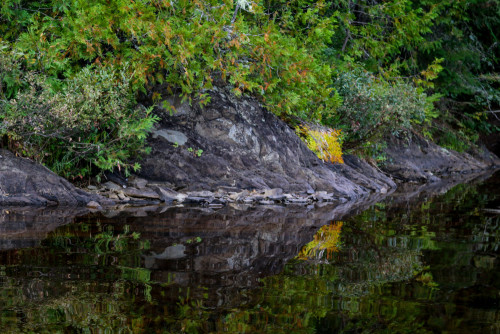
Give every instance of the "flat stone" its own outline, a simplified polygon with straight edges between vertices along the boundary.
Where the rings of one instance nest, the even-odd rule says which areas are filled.
[[[173,144],[176,144],[181,146],[186,144],[188,140],[187,136],[183,133],[179,131],[167,129],[161,129],[157,130],[152,133],[152,137],[155,138],[161,137],[162,138]]]
[[[229,192],[237,193],[241,190],[235,187],[226,186],[222,186],[218,188],[218,191],[224,193],[231,193]]]
[[[139,189],[131,187],[129,187],[122,190],[123,194],[129,197],[141,198],[152,199],[160,199],[160,195],[157,192],[150,189]]]
[[[280,202],[284,201],[287,197],[284,195],[278,195],[274,196],[268,196],[268,199],[275,202]]]
[[[87,203],[86,207],[89,208],[93,209],[97,209],[101,208],[101,205],[98,203],[94,201],[91,201]]]
[[[291,198],[287,200],[289,203],[294,204],[307,204],[308,202],[309,201],[305,198]]]
[[[214,199],[211,203],[211,204],[216,205],[226,205],[227,203],[227,201],[223,199],[216,199],[218,198]]]
[[[231,193],[227,196],[231,199],[236,200],[240,200],[244,197],[248,196],[249,194],[250,193],[246,190],[241,191],[243,192],[237,193]]]
[[[189,204],[201,204],[208,203],[210,202],[206,199],[208,198],[196,197],[188,196],[184,199],[184,203]]]
[[[108,198],[113,200],[117,200],[119,199],[116,193],[110,193],[108,196]]]
[[[254,201],[261,201],[265,199],[267,197],[260,195],[253,195],[248,197],[250,198],[248,199],[252,199]]]
[[[108,181],[103,184],[103,186],[108,190],[112,190],[116,191],[124,189],[123,187],[111,181]]]
[[[275,204],[274,201],[266,200],[263,200],[259,201],[259,204],[264,205],[271,205]]]
[[[129,185],[136,188],[140,189],[144,189],[147,186],[148,182],[148,181],[142,178],[141,178],[136,177],[129,180]]]
[[[189,196],[196,197],[211,198],[215,196],[213,192],[204,190],[206,191],[203,191],[187,192],[188,197]]]
[[[169,188],[157,186],[152,186],[154,187],[150,187],[159,195],[160,200],[164,202],[169,203],[176,201],[181,202],[186,198],[186,194],[181,194]]]
[[[266,197],[282,195],[283,193],[283,189],[279,188],[272,188],[274,189],[269,189],[265,190],[263,195]]]

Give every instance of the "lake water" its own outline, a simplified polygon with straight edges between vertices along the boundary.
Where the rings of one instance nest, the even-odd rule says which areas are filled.
[[[80,216],[81,212],[68,210],[3,209],[0,218],[0,333],[322,333],[500,333],[500,173],[490,178],[463,185],[441,187],[395,194],[378,203],[358,203],[351,214],[348,207],[261,207],[229,206],[221,209],[153,207]]]

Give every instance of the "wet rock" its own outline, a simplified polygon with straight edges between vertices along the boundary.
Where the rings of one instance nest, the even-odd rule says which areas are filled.
[[[159,194],[160,198],[160,200],[164,202],[169,203],[176,201],[179,202],[183,202],[187,196],[188,195],[179,193],[167,187],[155,186],[150,187]]]
[[[240,201],[245,204],[250,204],[254,203],[254,200],[251,198],[245,198]]]
[[[210,203],[210,199],[199,197],[188,196],[184,199],[184,203],[189,204],[208,204]]]
[[[223,199],[219,198],[218,200],[217,198],[215,199],[209,204],[214,205],[226,205],[227,203],[227,201]]]
[[[288,203],[293,204],[306,204],[310,201],[306,198],[288,198],[287,201]]]
[[[151,189],[146,188],[144,189],[140,189],[129,187],[122,190],[123,194],[129,197],[141,198],[150,199],[160,199],[160,195],[155,191]]]
[[[267,198],[272,201],[277,202],[282,202],[288,197],[284,195],[277,195],[275,196],[268,196]]]

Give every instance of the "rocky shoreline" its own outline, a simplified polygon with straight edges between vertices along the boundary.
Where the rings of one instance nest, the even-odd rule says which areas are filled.
[[[226,190],[221,189],[215,192],[205,190],[199,191],[177,192],[164,186],[155,183],[150,184],[147,180],[139,178],[134,178],[130,181],[131,186],[121,185],[110,181],[106,182],[100,187],[90,186],[89,192],[112,201],[114,205],[155,205],[163,203],[173,205],[180,205],[178,204],[205,206],[211,208],[219,208],[231,203],[254,205],[288,205],[292,204],[301,205],[307,205],[315,203],[321,203],[342,204],[348,202],[350,199],[346,197],[340,197],[326,191],[310,191],[302,193],[284,193],[281,188],[277,188],[261,190],[244,190],[238,191],[238,189]],[[88,202],[86,207],[95,208],[101,208],[101,205],[95,201]],[[386,194],[388,189],[382,189],[381,193]]]
[[[158,107],[156,112],[163,117],[148,140],[152,153],[140,160],[142,167],[139,173],[128,178],[118,174],[107,174],[104,183],[79,189],[66,180],[56,175],[43,166],[28,159],[19,157],[4,149],[0,149],[0,206],[47,206],[86,207],[95,210],[117,206],[157,205],[163,203],[171,205],[196,205],[217,208],[233,203],[249,205],[306,205],[321,203],[336,205],[369,197],[375,194],[390,194],[402,183],[435,183],[450,176],[456,178],[500,167],[500,159],[485,149],[475,149],[463,153],[447,150],[415,134],[403,138],[387,137],[386,160],[380,167],[352,155],[344,155],[344,164],[324,163],[311,152],[290,127],[251,98],[237,98],[221,88],[211,91],[211,102],[203,109],[195,104],[191,106],[173,98],[167,98],[177,111],[173,116]]]

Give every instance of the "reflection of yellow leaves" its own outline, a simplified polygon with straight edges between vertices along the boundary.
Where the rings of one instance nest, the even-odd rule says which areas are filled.
[[[333,253],[338,251],[340,246],[340,238],[341,230],[343,223],[341,222],[337,222],[329,225],[326,225],[320,228],[314,237],[314,240],[310,242],[302,248],[297,257],[298,258],[304,260],[321,257],[326,249],[327,259],[329,259]]]

